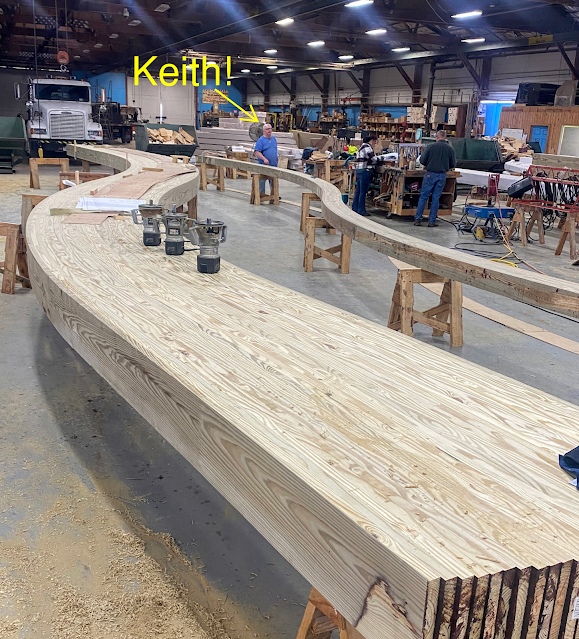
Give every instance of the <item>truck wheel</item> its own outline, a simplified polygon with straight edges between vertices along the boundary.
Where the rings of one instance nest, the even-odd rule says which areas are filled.
[[[33,158],[38,158],[39,156],[38,152],[40,145],[37,141],[33,140],[30,140],[30,144],[29,145],[30,151],[29,156]]]
[[[132,131],[130,130],[126,132],[125,132],[124,136],[123,141],[125,144],[129,144],[132,140]]]

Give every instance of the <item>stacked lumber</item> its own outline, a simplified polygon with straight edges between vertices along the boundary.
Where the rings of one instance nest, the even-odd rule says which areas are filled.
[[[506,161],[509,161],[513,159],[518,159],[522,157],[532,157],[533,151],[527,143],[522,140],[509,137],[503,137],[498,135],[493,138],[498,141],[502,154]]]
[[[247,130],[243,129],[239,129],[215,127],[203,127],[197,130],[198,147],[195,154],[200,154],[204,151],[225,152],[227,147],[238,146],[243,146],[245,151],[252,153],[254,144]],[[280,133],[276,132],[273,134],[276,139],[278,144],[278,154],[283,157],[286,149],[298,149],[293,133]]]
[[[424,639],[446,639],[451,636],[472,639],[574,639],[579,615],[574,614],[575,602],[579,594],[579,573],[575,559],[542,568],[529,567],[521,569],[515,568],[493,574],[463,579],[435,580],[429,583],[424,624]]]
[[[180,127],[178,131],[162,128],[157,129],[147,128],[149,142],[154,143],[166,144],[191,145],[195,143],[195,139],[181,127]]]

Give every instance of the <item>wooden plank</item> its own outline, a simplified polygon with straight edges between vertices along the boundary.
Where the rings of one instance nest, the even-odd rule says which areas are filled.
[[[503,572],[493,574],[490,581],[489,592],[487,601],[482,635],[483,639],[493,639],[495,636],[495,632],[499,605],[503,576]]]
[[[516,603],[515,590],[516,584],[519,574],[518,569],[514,568],[504,573],[497,615],[495,639],[505,639],[510,638],[512,631],[514,612]]]
[[[444,593],[444,583],[442,579],[437,579],[432,581],[428,584],[425,608],[423,631],[423,639],[435,639],[437,627],[437,618],[441,609],[440,603],[443,599]]]
[[[3,223],[0,229],[0,234],[6,234],[5,253],[3,265],[3,272],[1,292],[5,294],[13,294],[15,290],[17,263],[17,253],[18,245],[19,225]]]
[[[562,566],[561,563],[551,567],[549,573],[546,586],[542,612],[539,623],[538,639],[548,639],[552,619]]]
[[[564,314],[579,317],[579,285],[569,281],[510,267],[474,256],[458,255],[456,251],[435,245],[383,226],[356,214],[343,203],[338,189],[330,184],[298,172],[261,165],[259,171],[270,177],[278,177],[297,184],[317,194],[322,201],[322,216],[337,230],[375,250],[446,278],[496,293],[517,300],[558,311]],[[241,169],[249,168],[252,164],[233,159],[209,157],[204,159],[208,164]]]
[[[470,577],[470,578],[462,580],[459,597],[456,622],[452,629],[451,639],[465,639],[468,632],[468,626],[471,613],[471,608],[476,586],[476,577]]]
[[[539,571],[536,585],[534,590],[533,601],[529,615],[529,620],[526,639],[536,639],[538,633],[540,621],[541,620],[540,615],[542,609],[549,570],[548,566]]]
[[[579,570],[576,560],[574,563],[575,568],[575,572],[573,580],[573,584],[571,589],[569,605],[565,620],[564,621],[564,629],[563,639],[572,639],[575,637],[577,625],[577,620],[574,614],[575,601],[579,598]]]
[[[491,579],[491,575],[484,575],[486,576],[478,577],[472,610],[472,620],[470,624],[468,635],[468,639],[481,639],[484,625],[486,605],[489,594],[490,583]]]
[[[530,566],[521,571],[519,576],[516,597],[516,607],[511,639],[520,639],[526,635],[526,630],[533,598],[532,597],[537,577],[536,570]]]
[[[446,581],[444,587],[443,599],[440,628],[438,635],[438,639],[450,639],[454,620],[455,613],[458,603],[458,596],[460,592],[461,582],[460,578],[454,578]]]
[[[573,559],[562,565],[553,611],[551,625],[547,639],[559,639],[560,634],[566,618],[566,612],[570,604],[572,585],[572,580],[576,567],[576,563]]]

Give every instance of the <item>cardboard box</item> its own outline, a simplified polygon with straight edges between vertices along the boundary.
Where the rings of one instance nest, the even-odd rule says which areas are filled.
[[[448,124],[451,125],[456,125],[457,123],[459,108],[457,107],[449,107],[448,110]]]
[[[433,105],[431,110],[430,123],[444,123],[446,120],[446,116],[447,108],[441,106]]]

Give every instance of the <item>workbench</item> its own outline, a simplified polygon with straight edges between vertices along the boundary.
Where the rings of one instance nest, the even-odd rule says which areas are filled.
[[[378,206],[389,209],[391,214],[402,216],[415,216],[420,195],[422,184],[426,171],[416,169],[412,170],[386,167],[383,172],[379,195],[385,196],[378,200]],[[450,170],[447,174],[447,180],[440,198],[439,215],[451,215],[456,185],[460,172]],[[424,212],[426,216],[429,212],[429,205]]]

